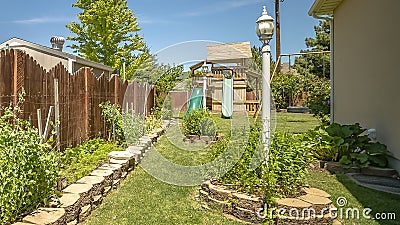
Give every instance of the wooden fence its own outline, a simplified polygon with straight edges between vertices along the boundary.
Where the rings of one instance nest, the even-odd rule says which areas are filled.
[[[90,68],[83,68],[73,74],[69,74],[65,67],[60,63],[49,71],[44,70],[34,59],[24,52],[19,50],[2,50],[0,57],[0,103],[1,109],[11,103],[14,105],[18,103],[18,96],[24,92],[24,102],[20,103],[23,112],[19,117],[30,121],[34,126],[38,127],[38,123],[37,110],[40,109],[42,116],[41,125],[45,128],[46,118],[51,106],[55,106],[55,80],[58,80],[59,119],[60,137],[59,135],[61,150],[68,146],[75,146],[92,137],[108,137],[108,129],[102,116],[99,104],[108,101],[114,104],[118,104],[124,109],[128,108],[138,113],[147,115],[154,106],[154,88],[147,84],[140,84],[136,82],[129,83],[121,81],[118,76],[114,76],[110,79],[104,76],[98,78],[92,73]],[[55,124],[55,114],[53,113],[50,120]]]

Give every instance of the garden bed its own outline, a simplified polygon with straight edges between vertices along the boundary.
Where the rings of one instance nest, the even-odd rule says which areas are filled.
[[[199,190],[199,194],[202,205],[205,208],[209,208],[222,210],[225,213],[233,216],[240,220],[247,222],[254,223],[262,223],[262,218],[258,217],[258,212],[264,208],[264,204],[263,197],[260,196],[250,195],[244,193],[240,193],[230,187],[230,185],[225,185],[212,181],[204,181]]]
[[[164,130],[157,129],[153,134],[143,137],[140,144],[134,147],[140,150],[134,153],[130,152],[133,146],[128,147],[125,151],[115,151],[109,153],[109,160],[98,167],[87,176],[81,178],[77,181],[62,190],[62,197],[57,200],[58,204],[51,208],[40,208],[24,217],[21,221],[14,224],[23,224],[70,225],[84,222],[91,212],[101,204],[104,197],[112,190],[118,188],[122,180],[126,178],[128,173],[132,171],[148,148],[148,141],[153,142],[157,141],[157,137],[163,134]]]
[[[209,144],[218,141],[222,140],[224,137],[223,135],[211,136],[207,136],[191,135],[187,135],[183,140],[184,142],[195,143],[200,143]]]
[[[267,206],[263,196],[250,195],[246,193],[239,192],[231,188],[235,185],[226,185],[213,181],[208,180],[203,183],[199,190],[200,200],[203,208],[221,210],[225,213],[245,222],[255,224],[261,224],[265,217],[273,215],[276,220],[276,224],[313,224],[317,225],[326,224],[332,224],[336,215],[329,213],[335,210],[329,194],[319,189],[305,187],[301,189],[299,193],[295,196],[279,199],[276,202],[277,204],[274,211],[270,212]],[[305,219],[302,214],[309,212]],[[312,215],[309,210],[315,210]],[[338,220],[334,222],[338,225]],[[289,212],[297,212],[293,214]]]

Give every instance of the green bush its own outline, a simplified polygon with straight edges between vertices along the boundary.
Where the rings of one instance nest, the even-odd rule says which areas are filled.
[[[262,145],[260,141],[261,129],[261,125],[253,125],[250,130],[248,142],[242,155],[232,168],[219,179],[222,183],[231,184],[235,184],[239,191],[251,193],[260,193],[266,196],[268,202],[271,203],[273,198],[291,195],[297,193],[298,189],[305,184],[305,177],[307,173],[307,169],[312,157],[307,150],[302,147],[301,136],[297,135],[275,133],[270,148],[269,161],[268,168],[265,163],[265,153],[263,152]],[[226,151],[227,143],[223,144],[217,145],[219,151],[214,151],[214,158]],[[232,153],[236,152],[240,152],[243,144],[239,143],[231,145],[233,148]],[[251,166],[255,159],[259,159],[264,162],[258,167],[253,169]],[[232,160],[228,157],[227,161]]]
[[[125,143],[129,145],[132,144],[136,144],[139,142],[139,138],[143,136],[145,131],[145,120],[143,116],[137,114],[127,113],[122,113],[123,122],[122,127],[125,139]]]
[[[325,78],[321,78],[315,77],[310,84],[310,91],[308,92],[307,103],[307,104],[314,116],[320,120],[324,123],[328,123],[330,119],[330,80]]]
[[[215,122],[211,117],[211,113],[207,110],[201,109],[196,109],[189,113],[184,117],[183,126],[184,135],[194,135],[215,136],[216,134],[216,130],[217,130]]]
[[[308,132],[304,135],[303,143],[306,148],[310,149],[313,155],[318,159],[328,161],[339,161],[343,167],[353,167],[351,166],[365,167],[371,165],[382,167],[387,166],[386,152],[386,146],[380,143],[373,143],[367,135],[361,135],[366,131],[358,123],[350,125],[342,125],[335,123],[332,124],[319,126],[315,129]]]
[[[98,167],[100,163],[105,162],[108,158],[108,152],[122,150],[122,148],[113,143],[108,143],[103,140],[99,138],[95,138],[97,139],[92,139],[85,142],[83,144],[73,148],[67,148],[61,155],[61,175],[67,178],[69,183],[73,183],[82,177],[89,175],[92,171]]]
[[[312,157],[308,150],[302,147],[301,135],[275,133],[271,145],[269,167],[266,174],[267,191],[267,196],[271,196],[278,197],[292,195],[297,193],[300,187],[302,187],[305,183],[305,177],[307,174],[307,169],[312,160]]]
[[[302,93],[305,89],[305,80],[303,76],[291,74],[277,74],[273,79],[271,83],[271,87],[274,101],[276,105],[276,108],[281,109],[285,109],[289,106],[293,105],[294,99]]]
[[[102,109],[102,115],[106,121],[107,125],[109,129],[109,140],[115,141],[119,144],[132,144],[137,142],[142,135],[143,137],[145,126],[145,122],[143,116],[137,114],[133,114],[129,112],[125,112],[121,113],[121,109],[119,105],[115,104],[111,104],[109,101],[104,103],[100,104],[100,108]]]
[[[162,126],[162,120],[158,118],[154,115],[151,115],[147,117],[146,118],[145,124],[146,128],[146,132],[149,133],[158,128],[161,128]]]
[[[0,224],[7,224],[17,219],[23,213],[29,212],[39,206],[44,204],[54,193],[55,188],[58,175],[56,154],[50,151],[50,146],[47,144],[42,144],[37,129],[33,128],[29,122],[17,118],[13,111],[20,113],[18,108],[6,108],[3,115],[0,119]]]
[[[274,101],[278,109],[282,109],[292,105],[295,99],[301,97],[302,93],[307,93],[307,98],[305,102],[315,116],[323,122],[329,122],[330,110],[330,80],[326,78],[321,78],[311,75],[301,76],[303,75],[289,74],[278,74],[272,79],[271,85]]]
[[[172,100],[170,95],[167,95],[164,100],[161,111],[161,119],[166,120],[170,120],[172,117],[173,112],[172,109]]]

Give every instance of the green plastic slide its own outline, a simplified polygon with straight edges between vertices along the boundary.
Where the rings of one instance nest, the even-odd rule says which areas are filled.
[[[233,78],[224,78],[223,82],[222,99],[222,115],[227,118],[228,118],[232,117],[233,111],[233,97],[234,93],[233,88]]]
[[[203,102],[202,104],[203,98],[203,92],[202,88],[193,88],[190,98],[189,103],[189,105],[185,113],[185,118],[187,115],[187,114],[196,109],[201,109],[203,106]]]

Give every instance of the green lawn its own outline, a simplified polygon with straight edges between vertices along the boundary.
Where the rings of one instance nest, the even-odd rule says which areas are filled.
[[[343,207],[343,219],[339,219],[346,225],[396,225],[400,224],[400,195],[389,194],[373,190],[359,186],[349,179],[347,175],[344,174],[332,175],[327,172],[310,172],[308,179],[308,183],[313,187],[319,188],[327,192],[332,195],[331,199],[337,207],[336,201],[340,197],[345,197],[348,204]],[[377,213],[395,213],[397,220],[375,220],[367,219],[362,216],[362,211],[366,208],[372,208],[371,217]],[[351,213],[348,220],[346,218],[346,210],[350,208],[357,208],[360,212],[360,219],[351,219]]]
[[[320,122],[311,114],[288,113],[277,113],[276,120],[276,131],[280,132],[299,133],[303,133],[309,130],[314,128],[320,124]]]
[[[187,225],[191,224],[208,225],[220,224],[233,225],[243,224],[235,220],[228,219],[219,212],[206,210],[202,209],[199,202],[195,197],[198,192],[198,187],[183,187],[167,184],[151,176],[141,168],[137,167],[128,177],[123,183],[120,188],[106,197],[102,205],[96,210],[93,213],[85,224],[113,224],[117,225],[124,224],[152,225],[157,224],[169,224],[173,225],[178,224]],[[209,148],[199,151],[205,146],[201,144],[193,145],[182,141],[183,137],[180,133],[178,127],[174,127],[172,131],[162,137],[155,145],[158,152],[171,161],[181,165],[198,165],[206,162],[210,159]],[[226,134],[231,131],[231,121],[214,115],[220,132]],[[184,151],[188,146],[191,146],[191,151]]]
[[[181,187],[167,184],[154,178],[141,168],[137,167],[122,184],[120,188],[106,197],[103,203],[89,218],[85,225],[100,224],[138,224],[142,225],[165,224],[197,224],[201,225],[212,224],[218,225],[243,224],[233,220],[229,219],[219,212],[202,209],[195,198],[198,187]],[[308,178],[308,182],[311,186],[323,189],[332,195],[334,203],[338,197],[342,196],[347,198],[350,207],[364,208],[369,207],[375,212],[396,212],[396,216],[400,217],[400,196],[386,194],[357,186],[344,175],[333,175],[323,172],[311,172]],[[164,156],[174,162],[183,165],[197,165],[207,161],[210,149],[200,150],[203,146],[199,144],[190,151],[184,151],[180,148],[185,148],[186,143],[182,143],[178,128],[167,136],[163,136],[156,145],[158,151]],[[316,126],[320,123],[309,114],[277,113],[277,131],[283,132],[302,133]],[[354,220],[343,220],[344,224],[400,224],[398,221],[388,221]],[[231,121],[215,116],[220,131],[225,134],[230,132]],[[176,143],[171,144],[169,139],[174,136],[178,139]]]

